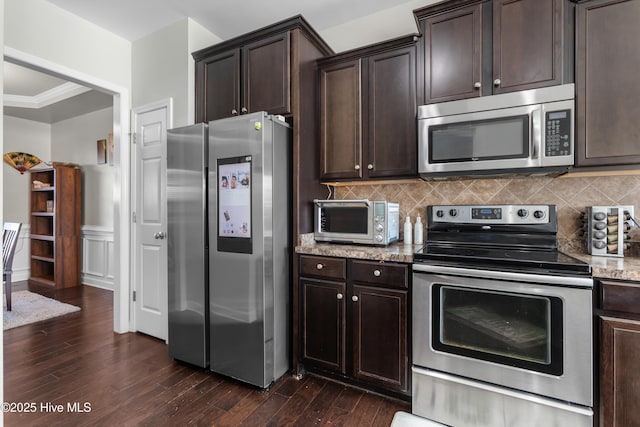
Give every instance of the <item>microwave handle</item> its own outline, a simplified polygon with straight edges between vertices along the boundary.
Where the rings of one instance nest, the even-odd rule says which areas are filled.
[[[532,125],[531,134],[532,135],[531,142],[531,158],[537,159],[542,148],[542,109],[536,109],[531,111],[531,127]]]

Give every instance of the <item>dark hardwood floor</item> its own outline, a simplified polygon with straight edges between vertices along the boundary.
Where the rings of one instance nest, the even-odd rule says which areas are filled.
[[[4,414],[5,426],[138,426],[202,425],[213,426],[303,426],[320,425],[353,426],[388,426],[397,410],[410,411],[409,405],[309,375],[298,381],[287,374],[266,392],[195,367],[174,361],[169,356],[164,342],[139,333],[115,334],[112,330],[112,292],[86,286],[64,290],[55,298],[81,307],[82,311],[4,331],[4,402],[34,405],[35,412],[9,412]],[[23,282],[16,285],[14,291],[27,288]],[[54,412],[56,405],[62,405],[62,412]],[[85,412],[69,411],[80,408]]]

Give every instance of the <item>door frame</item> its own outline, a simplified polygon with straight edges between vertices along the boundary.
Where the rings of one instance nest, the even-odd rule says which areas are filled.
[[[132,218],[133,212],[140,211],[136,208],[138,203],[137,184],[137,176],[134,170],[137,165],[136,148],[135,144],[129,144],[131,164],[130,170],[131,174],[130,180],[131,184],[131,232],[130,236],[131,265],[131,292],[138,290],[138,284],[136,283],[137,269],[142,266],[138,263],[136,245],[138,244],[137,239],[137,234],[135,228],[138,224],[133,224]],[[135,132],[137,128],[137,117],[142,114],[156,110],[165,109],[166,113],[166,130],[173,128],[173,98],[169,97],[161,100],[133,108],[131,111],[131,133]],[[132,301],[130,305],[130,328],[133,332],[137,330],[137,323],[135,308],[136,302]],[[168,338],[164,341],[168,342]]]
[[[130,320],[131,270],[130,242],[131,230],[131,208],[130,204],[131,180],[131,165],[129,137],[130,127],[130,90],[125,87],[109,82],[88,74],[24,52],[4,45],[3,55],[6,61],[65,79],[113,96],[114,173],[113,201],[114,205],[114,253],[116,254],[114,266],[113,321],[113,328],[115,333],[124,333],[132,331]]]

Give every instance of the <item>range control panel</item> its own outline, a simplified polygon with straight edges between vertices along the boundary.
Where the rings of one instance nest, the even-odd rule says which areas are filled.
[[[455,223],[488,224],[544,224],[550,222],[550,210],[555,209],[554,205],[438,205],[431,208],[431,218],[428,219],[433,222]]]

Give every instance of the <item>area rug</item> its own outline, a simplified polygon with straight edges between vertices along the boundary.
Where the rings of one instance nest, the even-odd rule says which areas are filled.
[[[12,292],[12,311],[8,312],[6,309],[6,299],[3,294],[3,326],[5,330],[59,316],[81,310],[80,307],[75,306],[57,301],[29,291]]]

